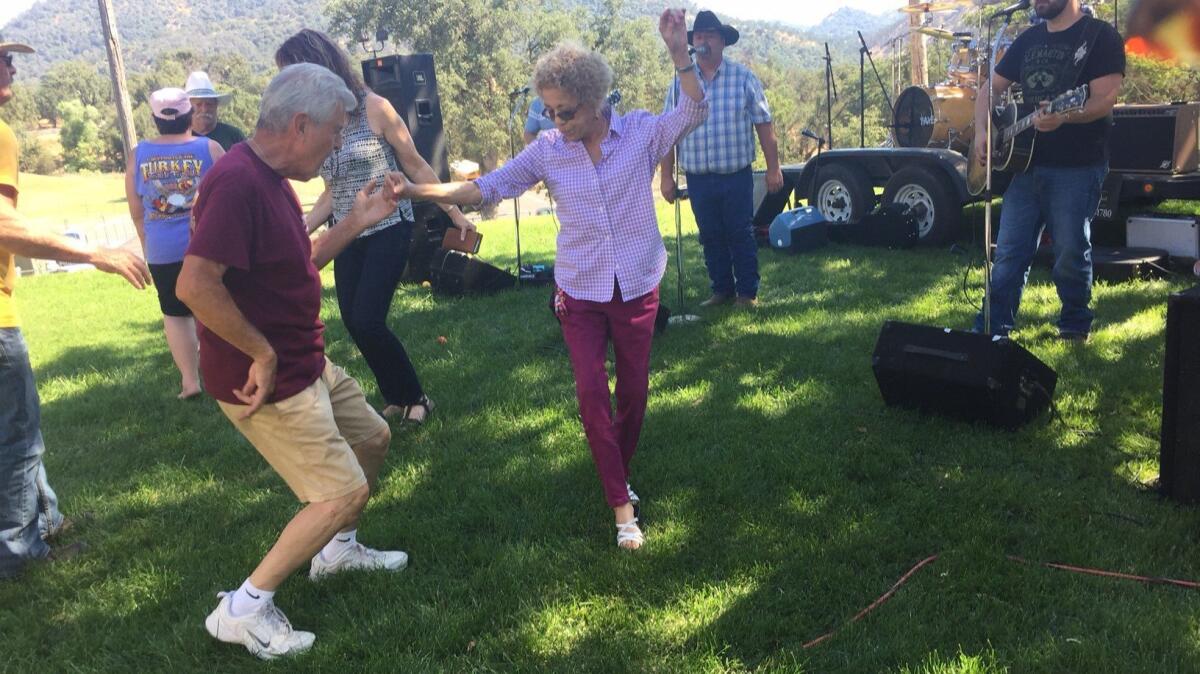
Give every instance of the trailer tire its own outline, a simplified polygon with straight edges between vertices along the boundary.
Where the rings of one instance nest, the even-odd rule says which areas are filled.
[[[871,181],[863,170],[844,164],[834,163],[821,168],[811,195],[809,203],[818,209],[826,221],[833,223],[855,223],[872,211],[875,204],[875,197]]]
[[[958,236],[961,224],[962,209],[960,204],[954,199],[945,179],[922,167],[907,167],[896,172],[886,183],[883,194],[883,204],[901,203],[915,209],[920,237],[919,242],[926,245],[939,245],[953,240]]]

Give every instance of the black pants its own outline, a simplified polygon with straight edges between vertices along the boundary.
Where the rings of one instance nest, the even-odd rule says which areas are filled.
[[[388,405],[410,405],[421,399],[423,392],[414,367],[400,340],[389,329],[386,322],[391,303],[405,266],[412,232],[412,223],[400,223],[354,241],[335,258],[334,276],[339,307],[344,324],[375,377],[381,394]]]

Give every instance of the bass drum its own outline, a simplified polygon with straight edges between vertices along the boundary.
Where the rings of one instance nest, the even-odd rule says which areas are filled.
[[[893,128],[896,146],[910,148],[945,148],[964,153],[969,149],[973,136],[973,123],[976,89],[972,87],[939,85],[932,87],[910,87],[904,90],[897,99],[894,109]]]

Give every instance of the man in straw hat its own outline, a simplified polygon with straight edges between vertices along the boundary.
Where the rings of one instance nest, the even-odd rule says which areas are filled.
[[[245,140],[244,133],[234,126],[218,121],[220,104],[232,96],[229,92],[220,93],[216,91],[207,73],[203,71],[196,71],[189,74],[184,88],[188,94],[194,112],[192,126],[193,135],[207,137],[217,142],[226,152],[235,144]]]
[[[144,261],[125,250],[97,248],[32,228],[16,209],[18,197],[18,146],[12,130],[0,120],[0,579],[18,576],[29,561],[68,556],[82,549],[81,542],[52,550],[46,541],[65,531],[71,524],[58,509],[57,497],[49,485],[42,459],[44,447],[40,426],[40,405],[27,348],[18,322],[13,295],[17,272],[14,255],[92,264],[104,271],[121,275],[140,290],[152,281]],[[28,45],[0,40],[0,107],[13,98],[12,83],[16,70],[12,55],[34,53]]]

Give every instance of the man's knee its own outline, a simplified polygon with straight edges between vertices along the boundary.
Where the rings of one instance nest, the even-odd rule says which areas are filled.
[[[370,490],[368,486],[364,484],[350,493],[332,499],[311,504],[328,519],[330,525],[341,528],[355,521],[364,508],[369,498]]]

